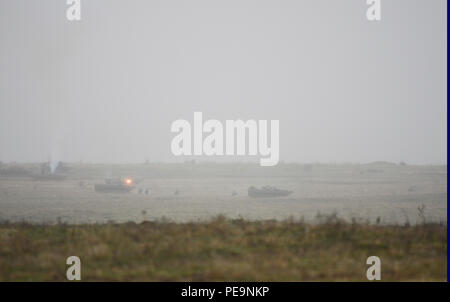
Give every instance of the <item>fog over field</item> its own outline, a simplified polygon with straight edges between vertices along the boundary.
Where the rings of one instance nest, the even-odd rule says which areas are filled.
[[[290,217],[312,221],[335,212],[344,219],[374,223],[446,222],[447,175],[446,34],[446,1],[404,0],[382,1],[382,21],[370,22],[366,19],[367,1],[293,0],[167,1],[163,0],[141,1],[96,0],[82,2],[81,21],[69,22],[66,18],[67,2],[57,0],[39,1],[0,1],[0,221],[9,221],[89,223],[93,222],[157,220],[163,217],[177,221],[197,221],[221,214],[252,219],[284,219]],[[260,156],[175,156],[171,150],[171,142],[177,133],[170,132],[172,123],[181,118],[193,124],[194,112],[201,112],[205,120],[279,120],[279,164],[273,167],[259,167]],[[251,192],[263,195],[267,192],[284,196],[253,198]],[[127,193],[103,192],[120,188]],[[65,168],[57,172],[60,161]]]
[[[308,165],[284,164],[274,167],[262,167],[252,164],[202,164],[186,163],[180,164],[98,165],[72,165],[65,180],[51,181],[20,177],[0,177],[0,221],[44,223],[101,223],[168,219],[179,222],[208,220],[218,215],[224,215],[230,218],[244,218],[253,220],[284,219],[292,218],[309,222],[321,222],[321,216],[335,214],[349,222],[380,224],[413,224],[427,222],[446,222],[447,176],[447,166],[408,166],[385,163],[375,163],[367,165]],[[95,192],[94,184],[103,183],[106,176],[132,175],[141,181],[129,193]],[[247,194],[249,186],[261,186],[270,185],[294,191],[290,196],[282,197],[253,198]],[[419,209],[423,207],[423,214]]]
[[[170,151],[171,123],[180,118],[192,121],[194,111],[202,111],[206,119],[280,120],[280,159],[288,162],[365,163],[376,161],[405,162],[413,164],[446,164],[446,50],[445,1],[404,0],[383,1],[381,22],[368,22],[366,18],[367,1],[295,0],[167,1],[126,1],[110,0],[82,1],[81,22],[69,22],[66,18],[67,3],[58,0],[38,1],[17,0],[0,2],[0,161],[43,162],[51,158],[68,162],[139,163],[144,161],[183,162],[184,158],[174,157]],[[218,161],[240,161],[239,157],[219,157]]]

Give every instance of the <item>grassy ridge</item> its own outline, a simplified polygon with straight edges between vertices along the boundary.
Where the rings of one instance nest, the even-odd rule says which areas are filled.
[[[428,224],[413,226],[382,226],[344,223],[338,220],[312,225],[294,221],[262,221],[230,220],[219,217],[209,222],[189,223],[153,222],[93,225],[54,225],[0,224],[0,281],[64,281],[67,267],[65,263],[68,256],[77,255],[82,261],[82,281],[186,281],[240,281],[366,281],[366,258],[373,255],[381,257],[382,281],[446,281],[446,225]]]

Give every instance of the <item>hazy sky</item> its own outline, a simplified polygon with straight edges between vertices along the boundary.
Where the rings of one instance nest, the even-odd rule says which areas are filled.
[[[280,119],[280,159],[290,162],[367,162],[379,160],[414,163],[446,163],[446,109],[446,0],[382,0],[382,21],[376,22],[366,21],[366,0],[126,0],[82,0],[82,21],[69,23],[66,18],[66,0],[0,0],[0,161],[45,161],[51,156],[58,160],[96,162],[180,161],[170,152],[171,122],[181,118],[192,121],[194,111],[202,111],[205,119]]]

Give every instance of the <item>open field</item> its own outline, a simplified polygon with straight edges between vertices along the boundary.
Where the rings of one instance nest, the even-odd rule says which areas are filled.
[[[12,165],[4,166],[0,178],[0,280],[65,280],[66,258],[74,254],[82,259],[82,281],[200,280],[205,281],[233,280],[278,281],[366,281],[366,258],[375,254],[382,259],[382,280],[444,281],[446,277],[446,226],[447,166],[412,166],[383,163],[360,165],[308,165],[286,164],[264,169],[252,164],[184,164],[103,165],[71,164],[62,181],[37,181],[28,175],[7,175]],[[97,193],[93,186],[111,176],[132,176],[141,180],[130,193]],[[258,186],[271,185],[294,191],[291,196],[279,198],[251,198],[246,194],[250,185]],[[39,165],[17,165],[25,171],[35,173]]]
[[[146,164],[112,165],[70,164],[65,181],[36,181],[29,177],[8,176],[0,173],[0,221],[42,223],[97,223],[154,220],[164,217],[179,222],[206,220],[221,213],[231,218],[243,217],[252,220],[297,218],[313,223],[318,213],[329,214],[335,212],[346,221],[375,222],[379,219],[381,224],[398,224],[423,222],[416,208],[425,205],[424,215],[427,222],[446,222],[447,166],[415,166],[381,163],[368,164],[329,165],[319,164],[281,164],[275,167],[260,167],[256,164]],[[132,192],[125,194],[94,192],[94,184],[103,182],[108,176],[131,176],[143,179]],[[256,199],[248,197],[247,190],[250,185],[258,186],[271,185],[294,191],[289,197]],[[38,169],[38,164],[16,165],[34,172]],[[139,190],[149,190],[149,194],[139,194]]]
[[[376,254],[381,260],[381,277],[383,281],[446,281],[446,225],[430,224],[410,226],[382,226],[344,223],[330,215],[323,223],[313,225],[292,221],[262,221],[228,220],[220,216],[208,222],[198,223],[145,222],[140,223],[85,225],[46,225],[6,224],[0,225],[0,281],[18,280],[22,281],[37,280],[65,281],[66,257],[73,255],[80,257],[82,266],[82,281],[225,281],[366,281],[366,258]]]

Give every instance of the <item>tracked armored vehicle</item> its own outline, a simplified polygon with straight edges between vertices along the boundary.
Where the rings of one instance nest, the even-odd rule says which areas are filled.
[[[127,177],[125,178],[109,178],[105,179],[105,183],[103,184],[95,184],[94,188],[96,192],[102,192],[107,193],[105,192],[118,193],[124,193],[129,192],[134,189],[134,182],[132,178]]]
[[[251,185],[248,189],[248,196],[255,198],[283,197],[291,195],[294,192],[292,191],[279,189],[275,187],[269,186],[264,186],[260,188],[257,188]]]

